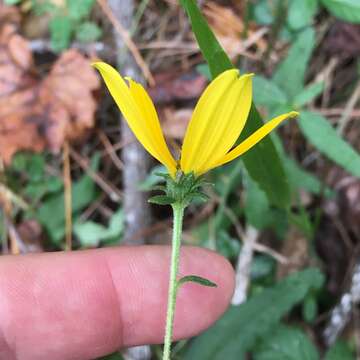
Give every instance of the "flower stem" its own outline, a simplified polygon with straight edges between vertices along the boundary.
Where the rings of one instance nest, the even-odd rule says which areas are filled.
[[[185,206],[181,203],[172,203],[173,213],[173,228],[172,247],[172,251],[170,269],[170,275],[168,297],[168,303],[166,321],[166,325],[164,343],[163,360],[170,360],[171,343],[172,339],[174,320],[174,315],[176,302],[177,290],[177,277],[179,265],[179,258],[180,252],[183,217]]]

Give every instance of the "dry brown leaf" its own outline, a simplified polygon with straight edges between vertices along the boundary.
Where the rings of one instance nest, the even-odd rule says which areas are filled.
[[[0,27],[0,156],[7,165],[15,153],[20,150],[42,151],[47,148],[55,152],[60,150],[65,140],[74,140],[82,137],[85,131],[94,126],[94,114],[97,106],[92,92],[100,87],[100,83],[97,75],[90,65],[88,60],[76,50],[65,51],[56,62],[50,72],[44,79],[40,79],[33,70],[33,57],[26,40],[16,33],[16,27],[9,23]]]
[[[295,228],[290,228],[285,241],[282,246],[281,253],[284,257],[290,260],[288,264],[283,264],[279,263],[277,270],[277,277],[281,279],[287,276],[292,273],[296,272],[306,267],[309,263],[309,242],[305,236],[299,231]]]
[[[167,107],[162,110],[161,118],[165,120],[162,123],[162,128],[166,137],[174,139],[182,139],[184,138],[187,126],[192,115],[193,109],[181,109],[177,110],[171,107]]]
[[[151,97],[156,104],[170,103],[176,101],[192,100],[198,98],[206,87],[208,80],[204,76],[200,75],[195,72],[178,75],[172,71],[170,72],[165,72],[155,75],[156,86],[148,89]]]
[[[252,24],[248,30],[248,37],[244,42],[242,39],[242,34],[244,30],[243,16],[234,12],[230,7],[221,5],[210,1],[204,6],[204,13],[222,45],[230,56],[232,58],[242,54],[250,47],[254,45],[262,53],[267,47],[265,40],[261,37],[266,33],[266,29],[263,31]]]

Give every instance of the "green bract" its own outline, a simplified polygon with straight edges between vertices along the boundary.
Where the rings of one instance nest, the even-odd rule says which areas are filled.
[[[160,185],[153,187],[153,190],[159,190],[164,192],[164,194],[151,197],[149,200],[150,203],[154,203],[160,205],[170,205],[176,203],[181,204],[185,207],[190,204],[193,200],[198,199],[206,201],[209,197],[202,191],[202,187],[206,185],[212,185],[205,181],[203,176],[196,177],[193,172],[186,174],[178,170],[174,180],[169,174],[161,173],[155,174],[161,177],[165,180],[165,185]]]

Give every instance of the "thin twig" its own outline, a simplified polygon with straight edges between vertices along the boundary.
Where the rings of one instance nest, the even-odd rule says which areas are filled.
[[[338,123],[337,132],[341,135],[343,134],[344,130],[352,116],[353,111],[360,97],[360,81],[358,81],[358,82],[353,93],[348,101],[346,105],[343,113]]]
[[[89,163],[87,159],[83,158],[80,154],[70,147],[69,148],[71,157],[77,162],[80,166],[94,181],[105,193],[107,193],[111,200],[115,202],[120,202],[120,201],[122,197],[122,193],[117,189],[103,179],[101,175],[93,171],[89,165]]]
[[[351,318],[351,314],[353,307],[357,306],[360,302],[360,261],[358,261],[353,270],[350,290],[343,295],[342,296],[337,306],[333,310],[329,322],[326,327],[323,334],[324,340],[327,345],[330,346],[335,342]]]
[[[78,50],[82,52],[90,55],[94,53],[99,54],[107,58],[114,58],[115,52],[111,47],[106,44],[102,42],[87,43],[71,42],[70,47]],[[50,40],[44,39],[33,39],[28,42],[29,47],[32,51],[36,53],[53,52],[53,48]]]
[[[22,199],[19,195],[16,194],[4,184],[2,183],[0,183],[0,197],[9,199],[9,201],[18,207],[23,210],[28,210],[29,206],[26,202],[26,201]]]
[[[331,86],[334,72],[336,68],[339,63],[339,58],[335,57],[332,57],[326,66],[323,71],[322,71],[316,76],[315,81],[315,82],[319,82],[323,81],[325,86],[324,85],[324,90],[322,98],[321,106],[324,108],[328,107],[329,102],[330,98]]]
[[[253,246],[255,251],[266,254],[272,257],[281,264],[286,265],[290,263],[291,261],[281,254],[270,248],[264,245],[259,243],[255,243]]]
[[[21,253],[19,245],[20,244],[23,242],[19,241],[19,236],[15,228],[11,222],[8,222],[7,225],[8,233],[10,241],[10,253],[13,255],[17,255]]]
[[[106,15],[116,31],[117,31],[132,54],[136,62],[142,71],[146,80],[148,81],[151,86],[155,86],[155,81],[146,63],[140,53],[138,49],[132,40],[129,33],[123,26],[120,22],[118,18],[114,15],[106,0],[97,0],[97,2],[104,13]]]
[[[255,251],[266,254],[272,257],[277,261],[282,264],[286,264],[290,263],[289,259],[288,259],[279,253],[265,245],[259,243],[255,243],[253,246]],[[245,239],[247,235],[241,225],[232,209],[228,207],[224,204],[223,206],[224,206],[223,210],[233,224],[235,228],[235,230],[237,234],[240,239]],[[220,203],[221,199],[222,198],[218,197],[214,192],[213,195],[216,201]]]
[[[106,150],[106,152],[111,159],[118,170],[122,171],[124,167],[124,165],[117,155],[115,150],[114,150],[113,146],[108,138],[105,133],[101,130],[98,132],[100,140],[101,141]]]
[[[258,237],[258,231],[250,226],[246,228],[245,235],[243,239],[243,246],[240,254],[238,260],[236,271],[236,281],[234,294],[232,300],[232,305],[239,305],[245,301],[247,297],[247,291],[250,280],[250,272],[251,264],[253,259],[254,251],[254,247],[257,241]]]

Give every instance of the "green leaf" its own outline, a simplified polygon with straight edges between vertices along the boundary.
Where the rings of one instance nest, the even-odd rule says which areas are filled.
[[[61,16],[57,16],[50,20],[50,27],[51,43],[52,49],[56,52],[61,52],[69,47],[73,31],[73,23],[69,17]]]
[[[244,184],[246,189],[245,200],[245,204],[244,209],[247,222],[253,226],[258,229],[263,229],[269,225],[269,219],[268,215],[270,211],[270,205],[267,198],[265,193],[260,189],[256,182],[255,182],[248,176],[244,176]]]
[[[312,101],[322,93],[324,89],[324,84],[323,82],[319,82],[311,85],[307,87],[301,92],[297,95],[295,97],[293,101],[294,105],[296,108],[300,108]]]
[[[22,1],[20,0],[6,0],[3,2],[7,5],[15,5],[20,3]]]
[[[42,204],[36,212],[36,216],[40,223],[45,227],[53,241],[58,245],[63,238],[65,233],[65,220],[64,197],[63,193],[59,194],[55,194],[51,196],[45,201]],[[88,175],[84,175],[81,179],[73,183],[72,192],[72,209],[73,215],[81,210],[94,200],[96,196],[96,186],[93,180]],[[92,158],[91,165],[91,169],[95,171],[97,170],[99,163],[99,154],[97,154]]]
[[[334,195],[334,191],[324,184],[315,176],[309,172],[300,167],[292,158],[288,157],[279,137],[275,133],[275,136],[272,136],[275,145],[284,165],[285,170],[291,187],[293,192],[297,193],[299,189],[305,190],[309,192],[314,194],[319,195],[323,193],[326,197],[330,197]]]
[[[311,24],[313,20],[313,18],[316,14],[318,7],[318,0],[290,0],[289,4],[288,17],[288,23],[292,29],[297,30],[305,27]]]
[[[321,0],[322,4],[326,7],[329,12],[336,17],[345,21],[353,23],[360,23],[360,2],[357,0]]]
[[[266,193],[271,203],[281,207],[288,207],[290,202],[290,191],[283,168],[275,148],[270,137],[266,137],[261,143],[257,145],[249,151],[243,157],[244,163],[251,177],[258,182],[260,186]],[[187,12],[191,22],[192,27],[202,52],[209,66],[213,78],[224,71],[234,67],[214,35],[194,0],[181,0],[181,3]],[[247,137],[263,125],[263,122],[254,104],[253,105],[241,138]]]
[[[120,235],[124,230],[124,213],[121,207],[112,216],[109,223],[108,233],[108,237],[115,237]]]
[[[257,229],[262,230],[266,228],[272,228],[278,237],[282,238],[284,233],[287,229],[288,225],[288,218],[285,210],[275,208],[271,207],[265,192],[259,187],[257,183],[244,173],[244,186],[246,190],[245,197],[244,214],[245,212],[246,221]]]
[[[188,282],[193,282],[199,284],[203,286],[210,287],[217,287],[217,284],[205,278],[199,276],[193,275],[187,275],[189,276],[185,276],[178,280],[177,285],[179,287],[185,283]]]
[[[229,233],[223,229],[221,229],[217,232],[216,239],[216,251],[225,257],[230,260],[233,259],[237,259],[241,246],[239,240],[233,237],[231,237]]]
[[[78,238],[82,246],[87,247],[97,247],[102,239],[106,237],[108,232],[107,228],[102,225],[92,221],[88,221],[84,223],[76,223],[74,226],[74,233]]]
[[[173,198],[165,195],[156,195],[158,196],[154,196],[150,198],[149,198],[148,202],[151,203],[159,205],[170,205],[176,202],[177,201]]]
[[[96,23],[92,22],[83,22],[76,30],[76,39],[81,42],[84,43],[93,42],[97,40],[101,37],[102,33],[102,31]]]
[[[253,15],[255,22],[256,23],[260,25],[269,25],[273,23],[274,19],[274,12],[271,6],[273,3],[272,1],[270,5],[270,2],[267,0],[257,0],[253,5]]]
[[[293,159],[287,157],[284,161],[284,163],[287,175],[292,188],[296,191],[302,189],[314,194],[319,195],[323,192],[326,197],[330,197],[334,194],[332,190],[324,184],[315,176],[309,172],[300,167]]]
[[[355,176],[360,177],[360,156],[346,141],[342,139],[327,120],[327,119],[320,115],[312,112],[301,112],[299,119],[299,124],[302,131],[307,139],[311,143],[323,154],[353,175]]]
[[[324,359],[327,360],[354,360],[357,358],[356,357],[353,352],[348,345],[348,344],[343,341],[337,341],[327,352]]]
[[[268,276],[271,275],[276,267],[276,261],[272,258],[266,255],[258,255],[253,258],[253,260],[251,264],[251,279],[254,280],[258,280]]]
[[[266,289],[251,298],[245,303],[236,307],[231,307],[223,317],[211,328],[199,337],[195,338],[186,351],[184,358],[186,360],[224,360],[244,360],[246,352],[250,350],[259,339],[272,332],[273,328],[280,320],[287,313],[297,304],[303,300],[310,290],[320,288],[324,282],[324,278],[318,269],[308,269],[291,275],[273,287]]]
[[[123,232],[124,226],[124,216],[121,208],[116,212],[114,213],[110,220],[108,228],[101,224],[91,221],[87,221],[83,223],[75,223],[74,228],[74,232],[78,238],[82,246],[87,247],[95,247],[99,245],[101,241],[108,241],[116,238],[119,242],[121,233]]]
[[[302,308],[303,316],[304,320],[309,323],[313,323],[318,313],[318,309],[317,300],[314,294],[309,294],[305,299],[303,305],[303,310]]]
[[[155,186],[164,181],[164,179],[157,174],[160,173],[166,173],[166,169],[164,165],[157,165],[152,169],[150,173],[143,182],[142,182],[138,185],[138,189],[142,191],[149,191],[153,190]]]
[[[259,75],[256,75],[253,79],[253,92],[254,102],[258,105],[270,106],[286,104],[288,100],[286,95],[274,82]]]
[[[306,335],[305,333],[298,329],[285,326],[279,326],[278,328],[274,329],[256,351],[254,355],[254,360],[319,360],[319,355],[315,347]]]
[[[67,0],[66,2],[69,15],[71,18],[77,21],[83,19],[87,18],[89,16],[95,1],[96,0]]]
[[[41,154],[33,154],[20,152],[15,155],[12,162],[11,166],[13,170],[20,172],[25,172],[27,177],[32,181],[39,181],[43,178],[44,174],[45,164],[45,157]]]
[[[273,80],[278,86],[281,89],[287,94],[290,99],[294,99],[299,94],[303,91],[307,66],[315,45],[315,36],[313,28],[308,28],[308,29],[300,33],[298,37],[291,47],[287,56],[283,62],[278,67],[274,75]]]
[[[290,202],[290,187],[282,164],[273,142],[270,136],[268,136],[241,157],[251,178],[258,183],[260,187],[266,194],[271,204],[275,205],[281,208],[285,208],[289,206]],[[250,111],[249,117],[252,121],[248,121],[240,137],[242,141],[264,124],[255,106],[253,105]]]
[[[207,64],[200,64],[196,66],[197,73],[198,72],[206,78],[210,80],[211,80],[212,77],[210,72],[209,65]]]
[[[60,8],[56,4],[56,3],[49,0],[39,1],[33,0],[32,2],[32,6],[31,11],[37,16],[41,16],[45,14],[48,14],[52,16],[56,16],[59,12]]]
[[[234,67],[231,61],[216,38],[194,0],[180,0],[182,6],[183,6],[187,13],[191,22],[193,31],[202,52],[209,66],[212,77],[214,78],[226,70],[234,68]]]

